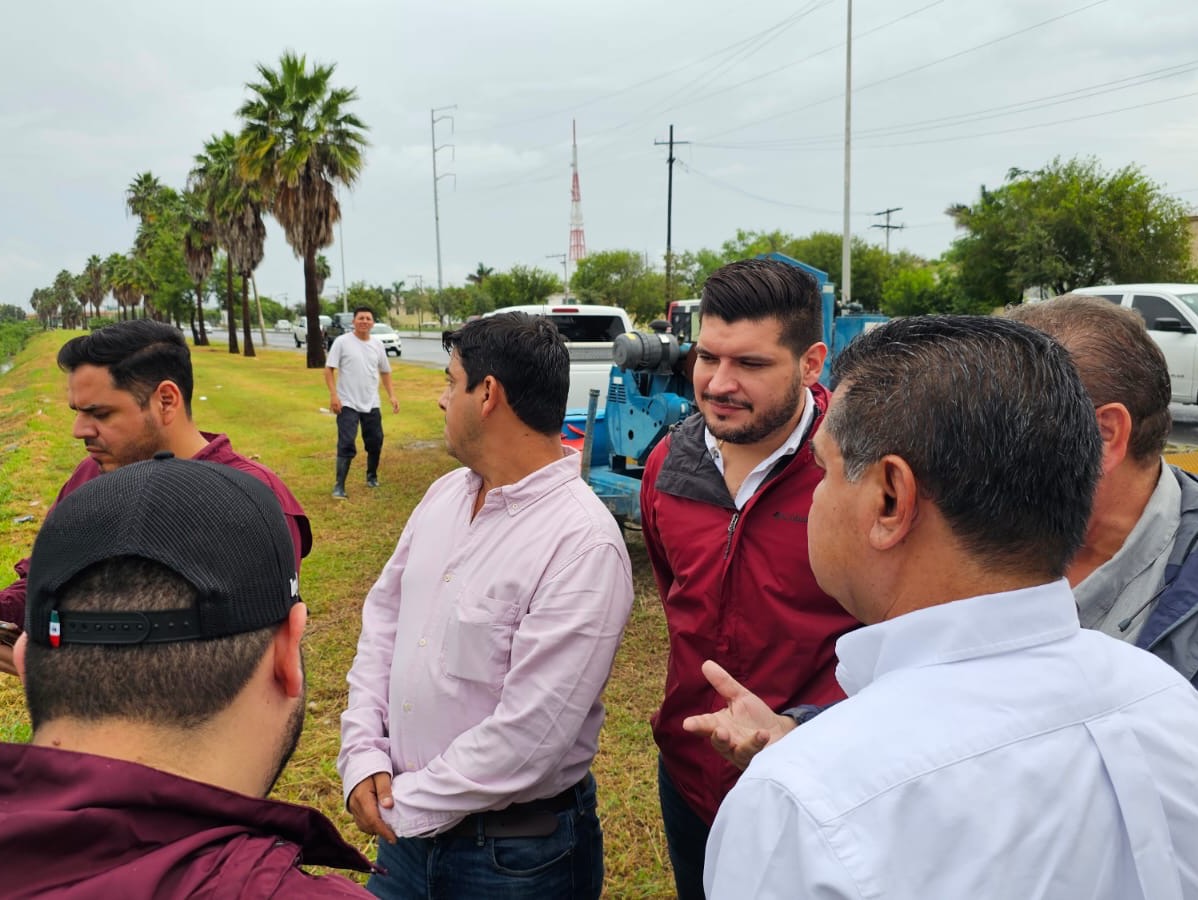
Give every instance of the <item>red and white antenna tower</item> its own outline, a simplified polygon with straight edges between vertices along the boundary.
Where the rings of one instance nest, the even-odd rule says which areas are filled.
[[[572,119],[572,176],[570,230],[569,252],[568,257],[570,262],[576,263],[586,257],[586,252],[578,173],[578,157],[576,135],[576,124]]]

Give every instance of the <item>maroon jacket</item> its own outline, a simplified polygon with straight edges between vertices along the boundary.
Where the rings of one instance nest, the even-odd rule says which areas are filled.
[[[740,771],[717,755],[706,739],[682,731],[682,720],[688,716],[716,711],[727,706],[701,674],[701,663],[710,657],[777,711],[804,704],[825,704],[844,698],[835,678],[835,643],[838,637],[860,624],[816,585],[808,557],[807,520],[812,494],[823,473],[813,463],[809,437],[794,456],[783,457],[739,513],[706,448],[702,415],[694,415],[682,423],[653,450],[646,464],[641,493],[643,536],[665,609],[670,647],[664,699],[651,724],[668,776],[695,812],[710,825],[721,801],[737,780]],[[818,384],[812,388],[818,414],[809,434],[815,434],[828,403],[828,392]]]
[[[338,875],[315,877],[298,868],[302,864],[371,871],[369,860],[342,840],[333,824],[314,810],[290,804],[254,798],[125,761],[46,747],[0,743],[0,859],[7,861],[0,876],[0,896],[7,898],[118,898],[122,900],[145,898],[347,898],[369,897],[365,889]]]
[[[298,501],[282,481],[270,469],[235,452],[226,435],[201,432],[209,443],[192,459],[227,465],[254,476],[271,488],[283,509],[295,548],[296,571],[299,572],[301,559],[307,556],[312,546],[312,534],[309,522]],[[0,620],[24,626],[26,589],[29,561],[27,557],[14,566],[19,578],[0,593]],[[98,464],[90,456],[80,462],[57,496],[55,505],[83,484],[103,474]]]

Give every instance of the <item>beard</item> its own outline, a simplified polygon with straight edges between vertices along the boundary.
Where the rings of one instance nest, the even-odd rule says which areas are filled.
[[[306,708],[306,668],[305,670],[305,685],[296,705],[286,723],[280,738],[276,756],[277,760],[274,773],[269,780],[263,793],[264,797],[270,794],[297,747],[303,730]]]
[[[800,378],[796,377],[791,383],[785,395],[777,402],[758,410],[751,404],[739,404],[751,414],[750,420],[742,425],[734,426],[721,422],[719,418],[704,411],[705,424],[713,436],[722,441],[733,444],[753,444],[766,439],[790,423],[799,407],[804,389]],[[707,401],[736,404],[731,398],[704,393],[703,399]]]

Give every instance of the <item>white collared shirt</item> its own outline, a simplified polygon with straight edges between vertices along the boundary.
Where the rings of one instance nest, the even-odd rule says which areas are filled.
[[[804,407],[799,422],[783,444],[763,460],[746,476],[733,499],[738,510],[744,506],[762,484],[775,463],[784,456],[798,451],[814,419],[815,413],[815,402],[810,388],[804,388]],[[719,441],[706,426],[704,432],[706,445],[710,456],[722,477],[725,472]]]
[[[1080,629],[1072,594],[1064,582],[948,603],[848,633],[838,640],[838,679],[850,697],[759,754],[721,807],[708,842],[705,883],[710,900],[773,897],[1011,900],[1180,900],[1198,895],[1198,694],[1182,677],[1152,655],[1104,635]]]

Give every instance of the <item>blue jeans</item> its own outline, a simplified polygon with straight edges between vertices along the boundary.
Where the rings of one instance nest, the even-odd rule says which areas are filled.
[[[690,806],[672,783],[659,756],[658,775],[659,797],[668,852],[672,866],[678,900],[704,900],[703,876],[706,844],[711,828]]]
[[[373,874],[365,887],[377,897],[410,900],[443,900],[483,898],[487,900],[599,900],[603,879],[602,833],[596,811],[595,781],[589,774],[577,789],[576,807],[557,813],[558,827],[553,834],[543,837],[510,837],[498,838],[447,834],[429,838],[400,838],[394,846],[380,840],[377,862],[388,874]]]

